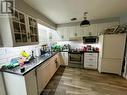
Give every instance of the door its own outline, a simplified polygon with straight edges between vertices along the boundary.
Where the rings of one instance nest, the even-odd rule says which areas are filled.
[[[37,88],[37,84],[35,71],[34,69],[33,71],[31,71],[27,74],[25,76],[25,81],[26,85],[27,95],[38,95]]]
[[[77,53],[69,53],[69,63],[76,64],[82,64],[83,60],[83,54]]]
[[[52,58],[50,62],[50,72],[51,78],[53,76],[57,69],[57,65],[55,61],[57,59],[53,58]]]
[[[68,52],[61,52],[61,64],[64,65],[68,65]]]
[[[101,72],[105,72],[110,73],[121,75],[122,67],[122,60],[116,59],[102,59],[101,66]]]
[[[29,16],[27,17],[28,21],[28,28],[29,30],[28,37],[30,41],[30,42],[34,44],[34,43],[38,43],[38,33],[37,22],[35,18]]]
[[[48,29],[42,25],[40,24],[38,24],[38,28],[39,40],[39,44],[45,44],[49,42],[48,33],[48,31],[47,33]]]
[[[110,35],[105,35],[104,38],[104,43],[103,41],[104,45],[102,46],[104,46],[103,49],[103,58],[112,58],[123,59],[124,53],[125,44],[126,36],[125,34],[114,34]]]
[[[26,20],[26,15],[23,13],[16,10],[15,10],[12,15],[13,18],[11,19],[11,23],[13,31],[12,30],[14,38],[12,39],[14,39],[14,43],[17,44],[24,44],[28,43],[28,33],[26,27],[26,23],[27,25]]]
[[[37,71],[37,79],[38,91],[39,95],[40,95],[43,90],[49,81],[51,77],[50,72],[50,61],[46,61],[43,65],[38,68],[37,69],[36,73]]]

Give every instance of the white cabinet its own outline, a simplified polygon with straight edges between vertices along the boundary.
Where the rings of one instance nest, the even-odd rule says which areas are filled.
[[[69,26],[64,26],[66,27],[62,26],[57,28],[57,33],[58,31],[59,36],[61,39],[61,41],[69,40],[69,38],[74,37],[78,37],[89,36],[89,35],[93,36],[97,36],[99,34],[97,33],[103,32],[106,28],[114,26],[119,25],[119,22],[117,21],[113,21],[115,22],[109,22],[101,23],[91,24],[90,26],[86,27],[80,27],[79,25]]]
[[[38,42],[38,36],[37,23],[36,19],[30,16],[29,16],[22,12],[15,10],[13,14],[11,16],[11,14],[7,16],[3,17],[0,18],[0,27],[1,35],[3,46],[15,46],[13,47],[18,46],[29,45],[33,44],[37,44]]]
[[[48,33],[48,29],[40,24],[38,24],[38,28],[39,40],[39,44],[47,44],[49,41]]]
[[[57,28],[57,32],[60,38],[60,41],[65,41],[69,40],[69,36],[70,32],[68,31],[68,27],[59,27],[61,28]]]
[[[51,36],[50,42],[56,42],[60,41],[60,38],[56,30],[50,29],[50,32],[47,33],[50,33],[52,37]]]
[[[84,53],[84,68],[95,69],[97,69],[98,61],[98,53]]]
[[[36,77],[35,70],[33,70],[31,71],[24,76],[22,76],[14,74],[4,72],[4,78],[7,94],[8,95],[38,95],[37,90]]]
[[[68,66],[68,52],[61,52],[61,65],[65,65]]]

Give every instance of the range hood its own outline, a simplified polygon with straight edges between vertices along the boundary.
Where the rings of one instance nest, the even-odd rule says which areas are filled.
[[[82,41],[83,40],[82,37],[71,37],[70,36],[69,41]]]

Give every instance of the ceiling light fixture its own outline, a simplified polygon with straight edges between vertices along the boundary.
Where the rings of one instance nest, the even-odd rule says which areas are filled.
[[[80,26],[89,26],[90,25],[90,21],[88,20],[87,19],[86,14],[88,14],[88,12],[84,12],[84,19],[80,24]]]

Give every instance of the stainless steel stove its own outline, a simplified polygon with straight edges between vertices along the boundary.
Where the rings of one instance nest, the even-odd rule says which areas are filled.
[[[84,55],[85,54],[81,51],[77,51],[71,50],[68,52],[68,63],[69,67],[82,68],[84,68],[84,63],[83,65],[84,59],[83,61]]]

